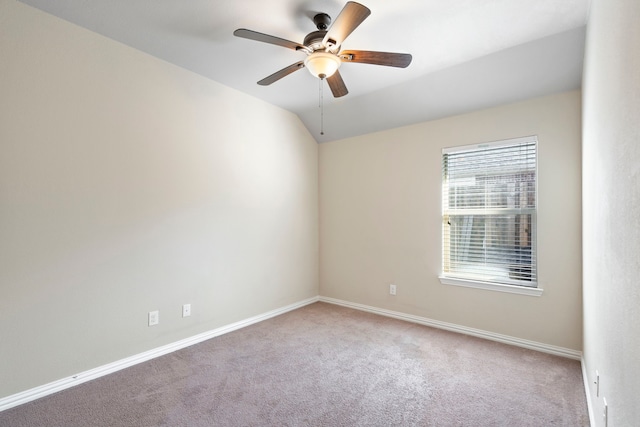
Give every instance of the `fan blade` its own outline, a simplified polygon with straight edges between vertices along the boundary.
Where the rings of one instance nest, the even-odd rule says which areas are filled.
[[[347,95],[348,91],[344,82],[338,70],[333,75],[327,78],[327,81],[334,97],[338,98]]]
[[[412,62],[412,54],[369,51],[349,50],[344,51],[340,52],[339,56],[343,62],[353,62],[396,67],[405,68]]]
[[[235,36],[248,39],[262,42],[276,45],[284,47],[295,50],[307,50],[306,47],[298,43],[273,36],[261,33],[246,29],[241,28],[234,31]]]
[[[323,40],[323,44],[330,50],[341,45],[346,38],[369,16],[371,12],[368,8],[358,3],[349,1],[345,6],[329,29]]]
[[[259,85],[266,86],[271,84],[292,73],[300,69],[304,68],[304,61],[300,61],[280,70],[265,78],[257,82]]]

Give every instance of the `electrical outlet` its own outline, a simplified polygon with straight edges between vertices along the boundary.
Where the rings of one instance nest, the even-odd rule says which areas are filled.
[[[189,304],[184,304],[182,307],[182,317],[187,317],[191,315],[191,305]]]
[[[396,295],[396,285],[392,284],[390,284],[389,287],[389,291],[390,295]]]
[[[607,427],[608,425],[608,407],[607,402],[605,398],[603,398],[603,411],[604,427]]]
[[[155,310],[157,311],[152,311],[148,313],[148,325],[150,326],[157,325],[159,322],[159,311]]]

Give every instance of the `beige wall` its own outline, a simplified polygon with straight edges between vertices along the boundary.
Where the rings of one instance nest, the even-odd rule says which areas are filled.
[[[2,397],[318,295],[317,145],[298,119],[290,113],[11,0],[0,0],[0,395]],[[160,310],[160,325],[147,327],[147,312]],[[181,304],[192,303],[192,317],[181,319]]]
[[[590,395],[594,410],[595,426],[604,426],[603,411],[604,398],[608,402],[609,426],[635,426],[640,425],[640,269],[640,29],[640,3],[636,0],[593,0],[588,25],[583,89],[583,126],[584,296],[584,355]],[[600,395],[596,396],[595,370],[600,373]]]
[[[383,132],[320,145],[320,235],[321,247],[320,292],[323,296],[419,316],[578,351],[582,349],[581,272],[581,120],[580,93],[575,91]],[[538,236],[539,284],[544,290],[542,297],[535,297],[444,285],[438,281],[441,265],[441,148],[518,137],[537,134],[539,141],[539,191]],[[397,296],[389,296],[389,283],[397,284]]]

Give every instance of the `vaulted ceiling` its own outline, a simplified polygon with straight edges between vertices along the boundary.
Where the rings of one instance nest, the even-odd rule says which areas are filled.
[[[297,114],[318,142],[330,141],[415,123],[580,87],[589,0],[362,0],[372,13],[341,45],[345,49],[411,53],[414,59],[407,69],[344,62],[339,71],[349,91],[345,97],[333,98],[328,87],[323,86],[324,135],[320,135],[320,81],[304,70],[295,72],[268,86],[256,85],[257,81],[306,57],[302,52],[233,36],[234,29],[245,28],[301,43],[306,34],[316,30],[312,17],[319,12],[327,13],[335,20],[346,3],[334,0],[254,0],[232,1],[208,0],[20,0],[23,2],[93,31]]]

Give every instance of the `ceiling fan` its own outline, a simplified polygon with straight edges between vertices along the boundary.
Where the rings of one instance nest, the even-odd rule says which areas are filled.
[[[411,62],[412,58],[411,54],[354,50],[340,50],[342,43],[372,12],[367,8],[359,3],[348,1],[332,25],[330,15],[323,13],[316,14],[313,19],[317,29],[306,36],[302,44],[265,34],[242,28],[233,32],[235,36],[252,40],[273,44],[305,53],[307,57],[303,60],[290,65],[259,81],[259,85],[269,85],[298,70],[306,67],[312,75],[322,80],[326,79],[334,97],[341,97],[348,93],[346,86],[338,70],[342,62],[352,62],[406,68]]]

